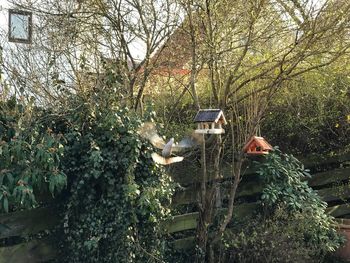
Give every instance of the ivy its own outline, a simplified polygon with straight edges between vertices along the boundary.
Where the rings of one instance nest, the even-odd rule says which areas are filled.
[[[141,123],[140,119],[126,109],[110,106],[109,110],[85,105],[77,115],[68,116],[66,123],[70,123],[69,131],[65,133],[66,143],[62,169],[66,172],[69,179],[69,193],[66,200],[63,224],[64,237],[61,251],[64,255],[63,262],[146,262],[158,262],[163,261],[165,252],[167,246],[161,233],[159,223],[170,215],[169,204],[174,190],[171,178],[159,167],[152,161],[151,154],[154,150],[149,143],[142,140],[136,132]]]

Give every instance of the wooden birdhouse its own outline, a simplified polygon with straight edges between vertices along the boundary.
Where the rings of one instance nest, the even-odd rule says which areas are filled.
[[[273,148],[263,137],[253,136],[252,137],[244,147],[243,149],[245,153],[246,153],[249,155],[261,155],[268,154]]]
[[[202,109],[204,110],[199,110],[194,120],[195,123],[197,123],[197,128],[194,133],[205,134],[222,134],[226,131],[221,127],[226,124],[227,124],[226,120],[222,111],[223,110],[217,109]]]

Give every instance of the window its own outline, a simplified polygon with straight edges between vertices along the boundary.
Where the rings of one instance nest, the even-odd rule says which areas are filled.
[[[9,41],[12,42],[27,43],[31,43],[32,35],[32,14],[31,12],[16,10],[9,10]]]

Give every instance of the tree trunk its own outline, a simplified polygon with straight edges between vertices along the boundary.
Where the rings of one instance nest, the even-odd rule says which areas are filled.
[[[199,206],[199,219],[197,229],[197,247],[196,262],[211,262],[214,257],[214,251],[208,242],[209,238],[209,232],[208,230],[213,221],[215,214],[215,209],[220,202],[221,204],[220,194],[218,194],[220,191],[220,186],[219,182],[220,174],[220,162],[222,147],[222,142],[221,135],[216,136],[216,142],[211,160],[209,162],[213,168],[210,178],[209,179],[207,167],[206,151],[205,140],[203,140],[202,150],[201,155],[202,175],[201,188],[201,192]]]

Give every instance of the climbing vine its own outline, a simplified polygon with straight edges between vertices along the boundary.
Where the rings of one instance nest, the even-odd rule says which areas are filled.
[[[151,158],[152,146],[141,140],[137,133],[137,128],[141,123],[135,116],[131,116],[126,109],[117,109],[116,111],[98,110],[96,108],[92,117],[90,111],[89,123],[85,123],[84,129],[78,132],[72,131],[66,135],[68,152],[65,158],[65,170],[72,181],[64,215],[64,233],[66,237],[64,243],[66,262],[146,262],[161,262],[166,245],[162,240],[160,234],[160,222],[170,214],[168,207],[173,190],[171,181],[161,168],[155,165]],[[77,128],[82,124],[77,122]]]

